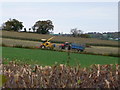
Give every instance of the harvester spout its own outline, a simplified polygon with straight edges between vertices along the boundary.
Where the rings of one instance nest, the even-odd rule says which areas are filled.
[[[52,37],[47,40],[47,42],[53,39],[55,36]]]

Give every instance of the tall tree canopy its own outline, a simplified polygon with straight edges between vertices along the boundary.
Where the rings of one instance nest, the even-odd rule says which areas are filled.
[[[50,31],[51,30],[55,29],[54,28],[53,24],[51,20],[46,20],[48,21],[37,21],[32,28],[34,29],[32,30],[36,30],[37,33],[44,34],[48,34]]]
[[[17,31],[21,30],[24,26],[23,26],[22,22],[19,21],[15,19],[9,19],[9,20],[5,22],[2,26],[2,30],[6,30],[9,31],[14,30],[12,31]]]

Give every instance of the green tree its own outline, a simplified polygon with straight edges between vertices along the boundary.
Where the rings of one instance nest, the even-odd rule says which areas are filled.
[[[16,31],[17,31],[21,30],[24,26],[21,24],[23,23],[15,19],[9,19],[9,20],[5,22],[2,26],[2,30],[13,31],[11,30]]]
[[[50,20],[46,20],[48,21],[37,21],[32,28],[35,30],[36,30],[37,33],[42,34],[49,34],[50,30],[52,30],[53,32],[54,27],[52,21]]]

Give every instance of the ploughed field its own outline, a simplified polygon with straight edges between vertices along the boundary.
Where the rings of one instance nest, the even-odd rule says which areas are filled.
[[[2,48],[2,58],[7,58],[9,60],[19,60],[25,63],[32,64],[38,64],[43,66],[50,65],[54,65],[55,63],[62,64],[67,64],[68,61],[70,65],[73,66],[80,64],[81,64],[82,67],[86,67],[91,65],[94,64],[114,64],[118,63],[118,57],[103,56],[95,55],[80,54],[76,53],[70,53],[70,56],[68,56],[68,52],[64,52],[52,51],[48,50],[32,49],[19,48],[5,47],[0,47],[1,50]]]

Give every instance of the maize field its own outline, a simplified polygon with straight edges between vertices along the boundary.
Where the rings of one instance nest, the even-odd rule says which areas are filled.
[[[3,66],[3,74],[7,79],[8,80],[4,83],[3,84],[2,88],[116,88],[120,87],[120,65],[116,64],[116,65],[111,64],[105,65],[93,65],[89,68],[82,68],[79,66],[72,67],[70,66],[63,65],[63,64],[51,66],[44,66],[44,67],[37,65],[31,66],[33,65],[26,64],[22,64],[22,65],[14,61],[10,61],[9,64],[1,64],[0,66]]]
[[[70,37],[61,36],[57,36],[51,41],[58,42],[64,42],[68,41],[66,42],[79,43],[83,43],[92,44],[105,46],[103,45],[107,46],[105,45],[110,46],[119,46],[119,43],[117,41],[103,40],[91,38],[84,38]],[[2,38],[7,38],[18,39],[31,40],[35,41],[33,40],[38,41],[39,41],[43,38],[47,39],[51,37],[52,37],[52,35],[48,35],[36,34],[31,33],[17,32],[3,31],[2,30],[2,35],[0,35]]]

